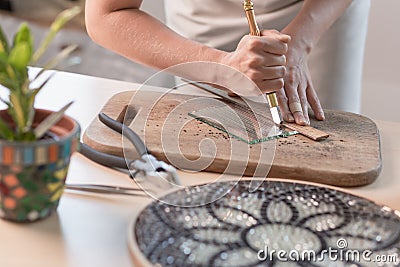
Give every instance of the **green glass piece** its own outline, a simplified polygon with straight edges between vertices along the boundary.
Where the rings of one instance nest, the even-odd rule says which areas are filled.
[[[267,141],[286,137],[298,134],[298,131],[288,131],[284,129],[279,129],[274,123],[271,118],[253,112],[249,109],[245,109],[235,105],[224,104],[190,112],[189,111],[188,115],[221,131],[228,134],[232,137],[251,145]]]

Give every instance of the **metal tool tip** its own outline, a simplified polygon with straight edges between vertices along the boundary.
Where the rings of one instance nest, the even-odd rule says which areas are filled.
[[[281,113],[279,109],[279,107],[271,107],[270,109],[272,117],[273,120],[275,124],[279,125],[283,123],[283,119]]]

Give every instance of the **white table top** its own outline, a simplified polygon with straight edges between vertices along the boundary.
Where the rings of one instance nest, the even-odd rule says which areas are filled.
[[[18,224],[0,220],[0,266],[14,267],[19,266],[43,267],[48,266],[92,267],[117,266],[121,267],[134,266],[127,244],[127,238],[128,226],[141,207],[152,200],[136,197],[65,192],[61,200],[57,213],[42,221],[29,224]],[[70,100],[75,100],[74,104],[66,113],[78,120],[84,130],[90,123],[110,97],[118,92],[135,89],[140,85],[129,83],[109,80],[67,73],[58,72],[38,97],[37,106],[43,108],[57,110]],[[400,138],[400,123],[377,121],[381,135],[383,166],[381,175],[373,184],[363,187],[344,190],[354,194],[362,196],[400,211]],[[101,166],[90,161],[79,154],[75,154],[72,158],[67,182],[74,183],[93,183],[128,186],[132,186],[132,181],[124,174]],[[193,173],[189,174],[180,172],[181,179],[184,184],[191,184],[202,183],[214,178],[216,174]],[[0,95],[4,95],[4,91],[0,89]]]

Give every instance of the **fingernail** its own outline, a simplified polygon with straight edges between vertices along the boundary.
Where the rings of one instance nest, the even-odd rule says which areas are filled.
[[[299,124],[304,125],[308,125],[307,121],[304,117],[300,117],[302,118],[299,118]]]
[[[325,117],[324,113],[321,113],[319,114],[322,120],[325,120]]]
[[[295,119],[294,118],[292,115],[293,114],[288,113],[290,114],[287,114],[286,118],[288,122],[294,122]]]

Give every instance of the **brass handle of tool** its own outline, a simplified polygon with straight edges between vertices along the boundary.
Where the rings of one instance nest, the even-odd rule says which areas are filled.
[[[256,21],[254,9],[254,5],[252,1],[244,1],[243,5],[246,15],[250,29],[250,34],[254,36],[261,36],[261,33],[257,24]]]
[[[244,0],[243,5],[246,15],[250,30],[250,35],[257,36],[261,36],[261,33],[259,29],[258,25],[256,21],[254,9],[254,5],[252,1],[250,1]],[[275,91],[267,94],[267,99],[270,107],[278,107],[278,103]]]
[[[274,107],[278,107],[278,102],[277,97],[275,92],[271,92],[271,93],[266,94],[268,103],[271,108]]]

